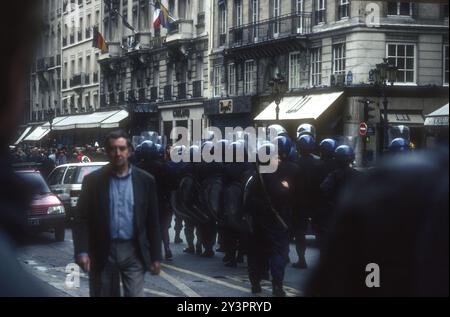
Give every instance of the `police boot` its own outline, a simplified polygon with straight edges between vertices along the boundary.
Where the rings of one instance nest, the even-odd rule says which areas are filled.
[[[173,256],[171,251],[170,248],[166,248],[168,249],[165,249],[165,259],[168,260],[172,260]]]
[[[254,277],[250,277],[251,287],[251,292],[254,294],[261,293],[262,291],[262,289],[260,283],[260,279]]]
[[[282,282],[278,281],[274,281],[272,282],[273,292],[273,296],[278,297],[286,297],[286,294],[284,290],[283,291],[283,286]]]

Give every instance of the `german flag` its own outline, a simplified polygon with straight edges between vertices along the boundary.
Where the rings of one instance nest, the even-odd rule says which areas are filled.
[[[106,42],[104,38],[100,32],[99,33],[98,27],[94,27],[93,30],[93,41],[92,46],[101,50],[102,55],[103,54],[108,52],[108,47]]]

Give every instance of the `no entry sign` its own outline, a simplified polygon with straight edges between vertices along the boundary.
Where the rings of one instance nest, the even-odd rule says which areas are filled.
[[[363,123],[360,123],[359,130],[359,134],[362,136],[366,136],[368,131],[368,127],[366,123],[365,122],[361,122]]]

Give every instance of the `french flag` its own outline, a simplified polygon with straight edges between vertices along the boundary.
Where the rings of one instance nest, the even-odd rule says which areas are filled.
[[[168,10],[160,2],[156,2],[155,5],[154,17],[153,24],[154,29],[159,29],[161,25],[162,26],[167,29],[171,28],[170,27],[170,18],[171,18]]]

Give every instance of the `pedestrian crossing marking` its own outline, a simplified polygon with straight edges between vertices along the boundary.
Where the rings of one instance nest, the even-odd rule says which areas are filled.
[[[194,291],[189,287],[185,284],[179,281],[175,278],[171,276],[163,271],[161,271],[160,274],[160,276],[166,280],[171,284],[181,291],[184,294],[188,297],[200,297],[200,295]]]

